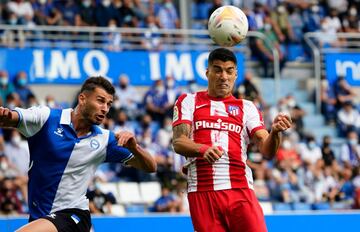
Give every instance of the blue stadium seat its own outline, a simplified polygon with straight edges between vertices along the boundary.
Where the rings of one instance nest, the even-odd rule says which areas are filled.
[[[311,204],[306,203],[302,203],[298,202],[299,203],[293,203],[292,208],[294,209],[292,210],[299,211],[303,211],[312,210]]]
[[[331,208],[329,203],[325,202],[321,202],[319,203],[314,203],[312,206],[313,209],[316,210],[330,210]]]
[[[274,203],[273,206],[273,210],[276,211],[291,211],[292,209],[291,204],[287,203]]]
[[[141,204],[131,204],[133,205],[129,205],[125,206],[125,212],[128,214],[133,214],[144,213],[145,211],[145,206]]]

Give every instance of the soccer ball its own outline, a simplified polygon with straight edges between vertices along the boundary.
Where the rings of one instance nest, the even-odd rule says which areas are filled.
[[[246,16],[242,10],[234,6],[227,5],[219,8],[214,11],[211,15],[208,22],[208,28],[209,34],[212,40],[217,44],[221,46],[229,47],[234,46],[244,40],[247,34],[248,30],[248,21]]]

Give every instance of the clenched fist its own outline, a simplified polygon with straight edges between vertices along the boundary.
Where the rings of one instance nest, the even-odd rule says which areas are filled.
[[[275,118],[272,124],[272,131],[275,132],[281,132],[286,130],[290,128],[292,124],[292,122],[290,116],[284,113],[279,113]]]

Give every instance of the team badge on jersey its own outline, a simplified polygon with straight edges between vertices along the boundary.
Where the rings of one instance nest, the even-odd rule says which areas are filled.
[[[173,112],[173,121],[177,121],[179,117],[178,107],[176,106],[175,105]]]
[[[94,149],[95,150],[97,150],[99,148],[100,144],[100,142],[98,140],[94,139],[93,138],[90,142],[90,147]]]
[[[240,108],[238,106],[234,106],[230,105],[229,107],[228,105],[228,111],[231,115],[236,116],[240,114]]]

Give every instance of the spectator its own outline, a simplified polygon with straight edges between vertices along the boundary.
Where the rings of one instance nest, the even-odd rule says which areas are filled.
[[[141,42],[141,46],[146,49],[149,50],[159,50],[161,47],[161,40],[159,32],[158,34],[159,28],[159,26],[157,21],[156,20],[155,16],[150,14],[150,15],[146,16],[144,28],[148,28],[144,34],[143,38]]]
[[[79,8],[79,12],[75,17],[75,25],[78,26],[94,26],[96,25],[95,16],[95,8],[93,4],[92,5],[92,0],[82,0]]]
[[[322,159],[324,163],[325,167],[332,167],[337,166],[336,163],[336,158],[334,153],[330,146],[331,144],[331,137],[329,136],[325,136],[324,135],[321,149],[322,155]]]
[[[2,213],[8,215],[15,215],[23,213],[21,202],[17,195],[16,190],[16,186],[13,179],[7,178],[6,178],[1,181],[0,182],[0,213]]]
[[[308,135],[306,138],[305,143],[303,143],[299,144],[299,153],[302,160],[311,164],[314,165],[322,159],[322,155],[320,147],[316,144],[315,137],[311,135]]]
[[[176,200],[174,196],[171,193],[169,188],[165,186],[163,186],[161,190],[161,196],[155,201],[154,206],[156,212],[176,212]]]
[[[90,213],[93,214],[111,214],[112,212],[112,204],[115,203],[113,197],[111,197],[107,194],[101,191],[101,184],[99,180],[95,179],[94,184],[94,189],[89,191],[86,195],[89,200],[89,205]]]
[[[336,8],[334,8],[330,10],[329,16],[326,16],[322,22],[321,23],[321,29],[323,33],[323,34],[320,38],[321,45],[324,46],[337,46],[340,42],[337,37],[336,33],[341,32],[341,22],[338,16],[338,12]]]
[[[302,19],[300,8],[296,6],[289,5],[288,7],[288,11],[289,15],[288,17],[290,26],[293,33],[292,42],[299,43],[301,43],[303,39],[304,24],[303,17]]]
[[[100,27],[107,27],[109,24],[110,20],[114,19],[117,23],[119,20],[119,16],[117,11],[114,6],[111,2],[111,0],[101,0],[101,3],[95,7],[95,17],[96,25]]]
[[[25,107],[26,106],[28,105],[28,99],[29,95],[33,95],[33,94],[28,85],[27,74],[27,73],[23,71],[19,71],[17,75],[15,81],[15,92],[19,95],[21,102],[21,106]]]
[[[163,127],[159,129],[158,134],[157,132],[156,142],[164,149],[169,149],[171,144],[172,134],[172,118],[168,117],[165,117],[163,125]]]
[[[346,102],[352,102],[357,95],[353,88],[351,87],[343,76],[339,76],[334,87],[335,95],[336,95],[337,103],[338,108],[339,108]]]
[[[145,93],[144,100],[145,108],[152,118],[153,119],[161,125],[162,124],[164,119],[167,114],[171,109],[172,105],[169,101],[163,81],[160,79],[155,81],[152,87]]]
[[[128,27],[137,27],[138,25],[138,18],[137,18],[134,10],[133,9],[132,0],[122,0],[122,4],[120,8],[118,9],[119,15],[119,20],[118,25],[121,27],[127,26]]]
[[[22,139],[19,132],[15,130],[11,130],[10,133],[10,137],[9,142],[5,143],[5,147],[4,152],[8,159],[17,170],[19,174],[25,177],[26,177],[28,172],[29,166],[29,151],[28,147],[27,142]]]
[[[117,111],[117,114],[114,129],[115,132],[122,131],[129,131],[135,134],[135,129],[133,125],[128,119],[128,117],[125,111],[121,109]]]
[[[53,0],[41,0],[41,1],[33,3],[34,15],[34,20],[37,25],[47,25],[52,26],[61,25],[62,23],[62,16],[61,12],[57,9],[53,3]]]
[[[20,0],[12,0],[7,3],[7,8],[9,12],[9,13],[14,15],[16,20],[16,24],[21,25],[34,25],[33,19],[34,15],[34,13],[33,9],[31,5],[28,1]]]
[[[61,3],[57,4],[57,7],[61,13],[63,17],[62,25],[67,26],[74,26],[75,24],[76,15],[78,15],[79,11],[78,5],[75,2],[75,0],[68,0],[64,3]]]
[[[108,26],[109,32],[105,32],[104,34],[105,40],[104,38],[105,48],[106,49],[110,51],[119,51],[123,49],[122,37],[121,33],[117,30],[117,26],[116,21],[115,19],[111,19],[109,20],[109,24]]]
[[[287,44],[294,40],[294,36],[291,25],[290,26],[289,19],[289,15],[286,6],[283,4],[279,4],[276,8],[276,10],[271,12],[270,16],[273,22],[273,27],[276,33],[278,39],[280,43],[287,43]]]
[[[263,41],[264,40],[256,39],[250,44],[252,53],[261,63],[264,71],[263,76],[268,77],[272,76],[269,71],[268,63],[274,61],[274,58],[272,53],[272,49],[274,46],[277,50],[279,54],[280,64],[280,70],[282,69],[285,63],[284,55],[281,50],[279,42],[276,33],[275,35],[275,30],[274,25],[275,25],[269,16],[265,16],[264,19],[264,26],[260,31],[266,35],[272,44],[268,44]]]
[[[180,23],[178,15],[177,10],[174,5],[172,0],[163,0],[163,4],[161,6],[157,15],[159,22],[161,28],[166,29],[173,29],[180,28]]]
[[[165,78],[165,83],[164,83],[166,90],[167,95],[169,104],[173,105],[170,107],[172,108],[176,100],[181,93],[181,92],[177,85],[175,78],[171,75],[167,75]],[[173,114],[169,115],[172,116],[172,115]]]
[[[8,72],[4,70],[1,70],[0,73],[0,97],[2,102],[5,103],[6,101],[6,96],[9,94],[13,93],[15,90],[15,89],[12,83],[10,83],[9,79]]]
[[[323,8],[317,4],[316,3],[312,3],[310,6],[303,11],[304,27],[304,32],[315,32],[320,30],[321,28],[321,21],[324,14],[323,13]]]
[[[10,109],[15,109],[15,107],[20,107],[21,105],[21,101],[19,95],[15,92],[11,93],[6,96],[5,106],[9,108]]]
[[[282,142],[280,147],[276,155],[276,160],[280,166],[285,167],[291,168],[295,170],[296,169],[302,164],[302,162],[298,153],[297,153],[295,145],[290,141],[290,139],[285,137]]]
[[[340,136],[344,136],[350,131],[354,130],[358,132],[360,132],[360,115],[358,110],[354,108],[352,102],[349,101],[344,103],[343,104],[342,108],[338,111],[337,115],[338,123],[339,134]]]
[[[337,102],[333,88],[329,84],[327,79],[322,79],[321,82],[320,90],[321,108],[321,112],[322,114],[325,118],[326,123],[330,124],[334,124],[335,123],[336,115],[336,106]]]
[[[341,153],[340,157],[343,165],[346,167],[358,167],[360,164],[360,146],[358,140],[358,134],[354,131],[349,131],[347,134],[347,141],[341,147]]]
[[[130,81],[129,77],[125,74],[120,74],[120,75],[118,79],[118,84],[115,88],[117,99],[119,101],[117,109],[118,108],[119,108],[123,109],[129,118],[129,119],[133,120],[134,119],[138,116],[139,112],[139,108],[138,106],[140,101],[138,97],[139,95],[137,91],[131,84]]]
[[[222,0],[213,0],[212,2],[212,6],[209,8],[208,13],[208,17],[206,18],[210,18],[211,15],[215,10],[223,5],[222,2]]]

